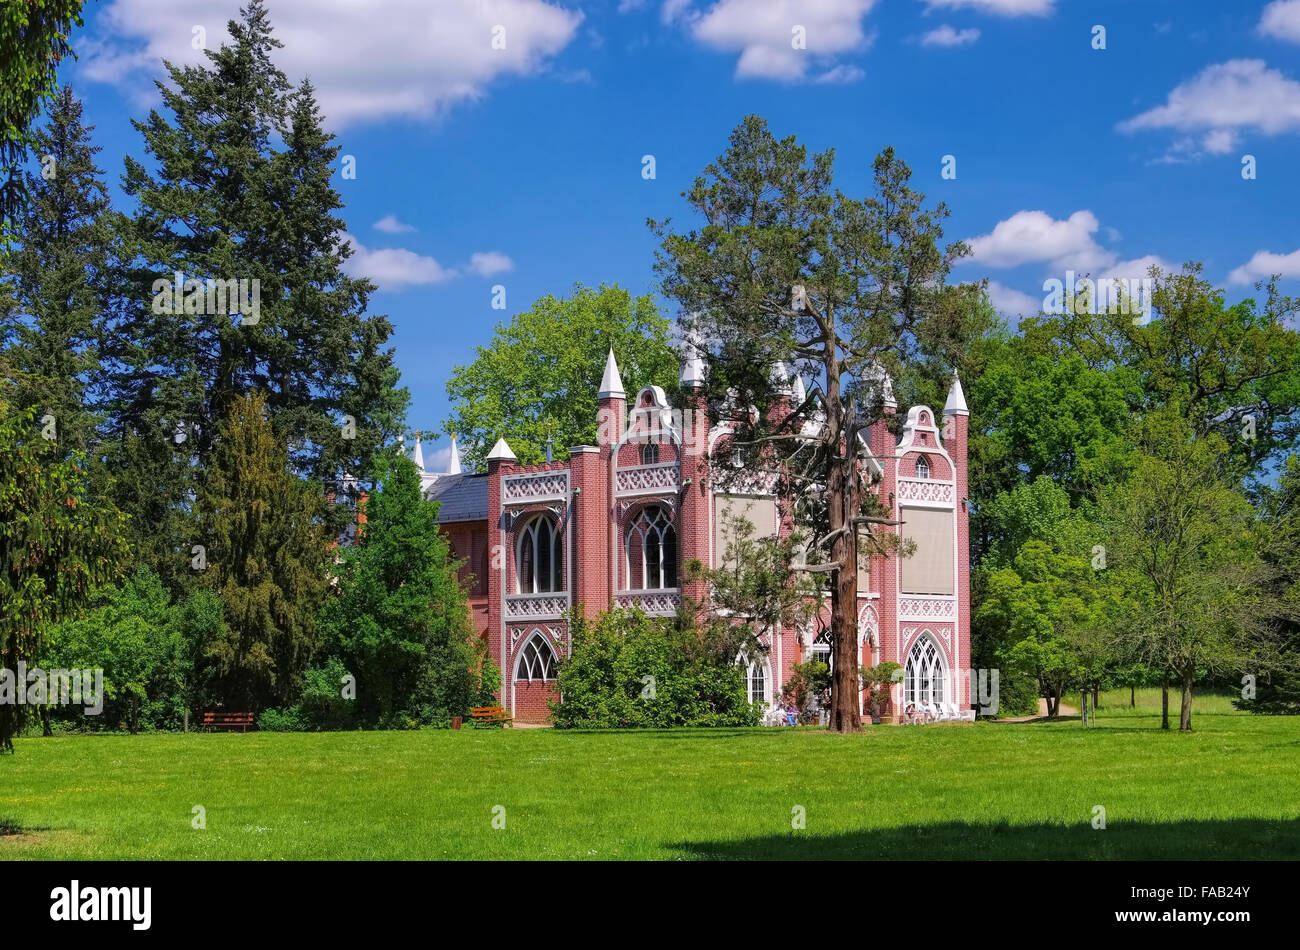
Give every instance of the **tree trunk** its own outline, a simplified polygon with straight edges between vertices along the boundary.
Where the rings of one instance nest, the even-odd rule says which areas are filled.
[[[1130,708],[1135,708],[1136,704],[1135,699],[1135,686],[1131,684],[1130,691],[1131,689],[1130,698]]]
[[[51,727],[49,707],[44,705],[41,709],[42,731],[43,737],[50,737],[53,735]]]
[[[830,561],[840,566],[832,578],[831,618],[832,640],[835,660],[832,680],[830,730],[842,733],[857,732],[861,729],[857,622],[857,532],[851,520],[858,514],[859,502],[853,465],[853,456],[851,450],[847,458],[832,464],[828,482],[830,525],[832,531],[847,527],[831,544]]]
[[[1168,711],[1169,703],[1168,680],[1167,676],[1162,677],[1161,687],[1162,691],[1162,721],[1161,728],[1166,730],[1170,728]]]
[[[1180,714],[1180,732],[1192,732],[1191,717],[1192,688],[1194,673],[1189,671],[1182,676],[1182,698]]]
[[[1081,699],[1080,712],[1081,724],[1087,728],[1089,721],[1089,708],[1088,710],[1089,697],[1088,690],[1085,688],[1081,690]]]
[[[1092,690],[1092,708],[1094,712],[1100,707],[1099,698],[1099,686],[1095,685]]]

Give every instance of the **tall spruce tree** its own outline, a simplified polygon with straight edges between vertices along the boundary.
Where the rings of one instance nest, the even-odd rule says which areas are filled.
[[[158,503],[141,490],[150,483],[161,486],[173,511],[195,493],[212,453],[218,425],[242,395],[256,388],[264,393],[269,413],[287,442],[292,469],[301,475],[332,480],[345,473],[371,481],[374,450],[401,430],[408,394],[398,384],[387,317],[366,314],[374,284],[342,273],[351,248],[343,239],[344,223],[334,214],[343,204],[330,180],[338,150],[323,124],[310,83],[293,88],[271,59],[278,42],[261,0],[251,0],[228,28],[232,39],[197,66],[167,66],[170,83],[158,83],[165,109],[135,123],[151,162],[128,157],[122,186],[138,205],[123,227],[127,255],[125,318],[113,343],[113,424],[121,468],[138,488],[122,499],[141,520]],[[241,308],[232,298],[230,281],[248,281]],[[165,578],[175,565],[156,564]],[[185,302],[174,307],[178,282]]]
[[[18,241],[6,254],[5,269],[13,304],[0,314],[0,338],[17,385],[11,400],[20,409],[36,408],[38,416],[53,416],[57,445],[66,450],[88,451],[97,440],[92,404],[99,371],[98,340],[109,304],[113,237],[108,218],[109,197],[94,156],[101,149],[91,144],[92,127],[82,126],[82,105],[70,88],[64,86],[56,95],[46,123],[31,134],[37,166],[25,174],[27,199],[18,216]]]
[[[382,480],[382,488],[367,500],[365,528],[357,543],[343,552],[338,596],[325,603],[321,616],[322,639],[327,650],[340,658],[357,679],[357,714],[369,725],[398,726],[413,722],[444,722],[452,716],[465,716],[472,704],[487,701],[496,685],[494,667],[473,651],[473,633],[466,595],[458,580],[459,563],[453,559],[447,538],[438,530],[439,503],[421,499],[419,475],[410,459],[396,457]]]
[[[206,478],[197,500],[196,545],[201,584],[219,595],[224,605],[225,625],[203,648],[199,674],[209,699],[224,702],[228,708],[256,711],[295,700],[316,644],[315,618],[326,587],[324,503],[320,490],[290,472],[284,439],[274,431],[262,394],[254,392],[237,399],[219,435]]]

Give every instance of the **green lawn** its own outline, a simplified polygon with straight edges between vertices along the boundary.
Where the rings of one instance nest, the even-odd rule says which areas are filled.
[[[17,755],[0,757],[0,858],[950,858],[1300,858],[1300,717],[1252,717],[1234,712],[1221,697],[1198,698],[1193,735],[1160,732],[1146,693],[1132,712],[1125,691],[1105,697],[1098,726],[1085,731],[1076,721],[876,728],[848,737],[801,729],[699,730],[623,733],[568,733],[545,730],[307,734],[226,734],[29,738],[17,741]],[[190,828],[194,805],[206,808],[206,830]],[[1091,828],[1095,805],[1106,808],[1106,830]],[[806,830],[791,830],[796,805],[806,812]],[[505,807],[505,830],[493,829],[493,808]]]

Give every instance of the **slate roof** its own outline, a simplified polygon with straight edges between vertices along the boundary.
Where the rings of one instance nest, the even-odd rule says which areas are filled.
[[[486,474],[441,475],[426,491],[425,498],[442,502],[438,518],[439,523],[463,522],[488,519],[489,502],[489,480]]]

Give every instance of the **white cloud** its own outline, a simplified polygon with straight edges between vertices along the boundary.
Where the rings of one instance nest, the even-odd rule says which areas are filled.
[[[470,269],[480,276],[487,277],[512,270],[514,265],[512,260],[505,254],[495,251],[488,252],[477,252],[471,255]]]
[[[1300,43],[1300,0],[1275,0],[1265,7],[1257,28],[1261,34],[1284,40]]]
[[[948,9],[971,8],[983,12],[1006,16],[1037,15],[1046,15],[1053,11],[1054,0],[924,0],[929,9]]]
[[[1187,133],[1202,133],[1202,146],[1210,153],[1220,154],[1235,147],[1239,130],[1253,129],[1267,136],[1300,129],[1300,83],[1286,77],[1280,71],[1268,68],[1262,60],[1238,59],[1209,66],[1194,78],[1178,85],[1169,94],[1165,104],[1120,123],[1118,127],[1123,132],[1168,128]]]
[[[834,67],[817,77],[815,82],[823,84],[846,84],[858,81],[865,76],[865,72],[859,67],[845,64],[841,64]]]
[[[373,229],[386,233],[393,234],[414,232],[416,229],[412,226],[401,221],[394,214],[388,214],[373,224]]]
[[[458,276],[456,270],[446,269],[433,258],[400,248],[384,249],[368,249],[349,234],[343,234],[343,240],[351,246],[353,253],[343,264],[344,273],[356,278],[364,277],[371,280],[382,289],[395,290],[410,286],[444,283]]]
[[[1041,210],[1023,210],[998,223],[990,234],[967,239],[973,253],[972,260],[992,267],[1013,267],[1032,262],[1049,262],[1079,270],[1105,266],[1114,261],[1116,255],[1098,245],[1093,236],[1100,226],[1096,216],[1089,210],[1076,211],[1066,220],[1057,220]]]
[[[1266,251],[1257,251],[1247,263],[1233,270],[1229,275],[1229,282],[1236,284],[1251,284],[1258,280],[1267,279],[1277,273],[1285,278],[1300,278],[1300,249],[1288,254],[1279,254]]]
[[[1041,311],[1041,300],[1030,295],[1006,286],[996,281],[990,280],[987,285],[987,292],[991,303],[999,315],[1011,318],[1036,315]]]
[[[975,43],[981,34],[977,28],[969,28],[958,31],[948,24],[944,24],[939,27],[925,34],[920,41],[923,46],[952,47]]]
[[[1010,268],[1032,263],[1046,263],[1049,271],[1063,276],[1066,270],[1099,278],[1133,279],[1143,277],[1153,264],[1167,270],[1172,269],[1171,265],[1158,256],[1150,255],[1122,261],[1118,253],[1102,246],[1094,238],[1101,224],[1092,212],[1086,209],[1077,211],[1064,220],[1055,219],[1045,212],[1037,210],[1023,210],[996,224],[991,234],[966,239],[972,250],[970,261],[994,268]]]
[[[819,81],[838,82],[860,78],[861,71],[850,66],[841,71],[835,61],[841,55],[868,47],[871,39],[863,28],[863,20],[877,0],[819,0],[813,4],[796,0],[720,0],[703,13],[688,8],[684,0],[668,0],[662,9],[665,22],[682,21],[696,41],[719,51],[740,52],[735,71],[736,78],[758,78],[794,81],[805,80],[815,68],[824,67],[816,77]],[[795,49],[796,27],[802,28],[807,48]]]
[[[504,76],[537,74],[573,40],[584,14],[541,0],[437,0],[372,0],[364,5],[343,0],[278,0],[270,6],[271,23],[284,47],[272,54],[293,82],[309,74],[332,129],[360,121],[398,116],[422,119],[436,116],[458,103],[480,98],[492,81]],[[226,21],[235,17],[244,0],[110,0],[98,19],[107,38],[79,44],[81,73],[92,80],[113,83],[137,94],[151,78],[163,75],[161,58],[180,65],[206,62],[201,50],[191,49],[192,26],[203,25],[210,50],[227,40]],[[505,49],[492,49],[493,27],[505,27]]]

